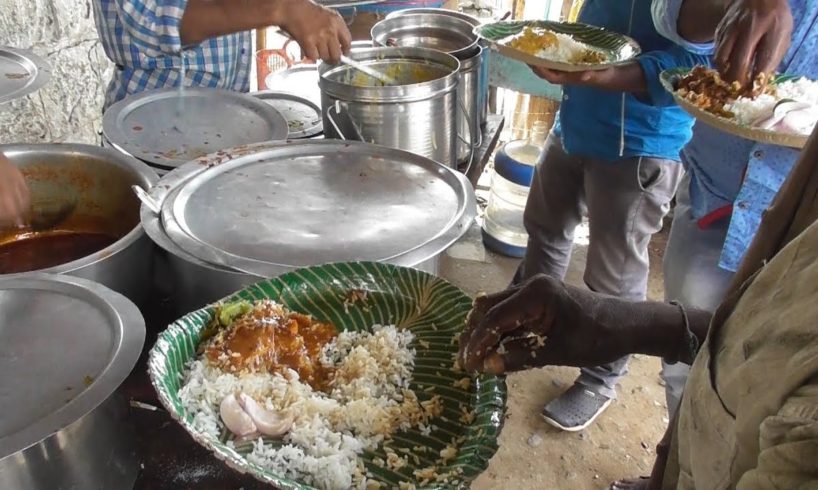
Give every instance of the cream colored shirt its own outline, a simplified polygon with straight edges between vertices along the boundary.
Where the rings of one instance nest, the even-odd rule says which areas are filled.
[[[818,144],[814,144],[809,158],[801,162],[768,216],[759,233],[764,233],[753,246],[739,272],[734,290],[716,314],[708,337],[695,360],[684,394],[665,472],[664,489],[704,490],[719,489],[818,489],[818,221]]]

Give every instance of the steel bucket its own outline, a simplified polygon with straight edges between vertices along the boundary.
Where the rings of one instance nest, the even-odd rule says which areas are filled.
[[[111,149],[88,145],[64,144],[29,144],[1,145],[0,150],[25,174],[31,189],[33,199],[66,200],[71,195],[78,197],[76,208],[59,227],[67,230],[96,231],[120,237],[115,243],[87,256],[39,271],[89,279],[102,284],[124,295],[138,304],[146,299],[152,282],[153,246],[140,225],[139,204],[131,188],[134,184],[148,190],[159,179],[149,167],[138,160]],[[14,233],[7,233],[0,238],[3,242],[15,240]]]
[[[478,81],[479,88],[478,93],[478,107],[480,108],[479,121],[479,127],[483,126],[487,120],[488,110],[489,74],[489,66],[490,50],[487,43],[483,39],[478,39],[478,45],[482,48],[480,70],[480,75]],[[431,16],[440,16],[457,18],[466,22],[473,27],[481,26],[482,22],[478,18],[463,12],[441,8],[411,8],[403,10],[395,11],[387,15],[386,20],[409,15],[422,14],[428,17]],[[472,52],[467,52],[465,56],[459,55],[458,58],[462,61],[470,56]]]
[[[347,66],[321,64],[319,68],[322,110],[326,138],[357,140],[412,152],[453,168],[457,162],[458,141],[457,126],[458,95],[457,90],[460,64],[455,57],[435,50],[424,48],[371,48],[351,51],[350,57],[387,73],[398,79],[399,84],[392,86],[362,85],[359,72]],[[464,135],[463,139],[470,140],[472,135]]]

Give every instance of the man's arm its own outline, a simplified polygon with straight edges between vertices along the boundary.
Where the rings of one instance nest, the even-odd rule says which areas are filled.
[[[342,18],[335,12],[320,6],[309,0],[116,0],[117,9],[124,26],[133,40],[150,50],[171,54],[178,54],[183,47],[197,44],[212,37],[275,25],[284,29],[299,43],[305,56],[314,59],[338,60],[342,51],[348,51],[351,41],[351,36]]]
[[[674,46],[666,50],[646,53],[638,57],[635,61],[603,70],[576,72],[563,72],[536,67],[531,68],[537,75],[553,84],[564,85],[575,85],[592,87],[597,89],[618,92],[626,92],[641,96],[654,105],[663,107],[675,105],[673,98],[663,87],[659,79],[660,73],[667,69],[677,67],[690,67],[709,64],[709,57],[692,53],[678,46]]]
[[[673,360],[692,362],[696,349],[706,338],[711,314],[697,310],[684,310],[678,305],[650,302],[631,302],[569,286],[548,276],[540,275],[522,285],[494,295],[477,299],[467,325],[460,339],[460,364],[468,370],[501,373],[548,365],[589,366],[603,364],[633,353],[653,355]]]
[[[744,84],[750,82],[760,73],[774,72],[786,53],[791,37],[793,21],[788,0],[654,0],[652,7],[653,20],[658,32],[664,36],[689,50],[704,53],[714,45],[715,63],[726,79]]]
[[[342,53],[349,50],[351,43],[351,36],[345,23],[340,15],[309,0],[189,0],[181,21],[180,34],[183,44],[195,44],[212,37],[246,30],[274,25],[282,28],[298,42],[305,56],[311,59],[320,59],[338,61]]]

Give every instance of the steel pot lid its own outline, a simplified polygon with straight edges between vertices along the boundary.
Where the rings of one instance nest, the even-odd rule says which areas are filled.
[[[246,94],[224,90],[186,87],[183,92],[176,88],[147,91],[124,99],[111,106],[103,115],[103,133],[111,143],[125,152],[143,161],[160,166],[173,168],[194,159],[222,149],[250,143],[286,139],[288,132],[287,121],[272,106]]]
[[[173,176],[176,182],[162,204],[162,223],[169,237],[180,249],[205,262],[260,276],[273,276],[294,268],[331,262],[365,260],[413,266],[439,253],[458,239],[471,223],[476,213],[475,200],[471,185],[462,175],[426,158],[407,152],[363,143],[328,140],[310,140],[249,147],[223,162],[215,154],[210,161],[185,164],[191,177],[179,183],[180,171]]]
[[[287,120],[289,132],[288,139],[301,139],[314,137],[322,133],[323,127],[321,109],[317,104],[306,98],[291,93],[275,91],[263,91],[250,94],[271,105]]]
[[[24,96],[34,92],[43,86],[51,79],[51,67],[45,60],[31,51],[0,46],[0,103],[7,102]]]
[[[421,7],[419,8],[410,8],[402,10],[397,10],[390,13],[384,18],[389,19],[409,15],[425,14],[426,15],[436,15],[454,17],[463,20],[476,27],[483,23],[476,17],[460,11],[443,8],[437,8]]]
[[[0,459],[10,456],[38,442],[73,423],[94,409],[114,392],[130,373],[140,355],[145,335],[144,321],[136,306],[121,295],[95,282],[69,276],[38,273],[0,276],[0,372],[4,373],[0,381]]]
[[[418,14],[407,14],[400,16],[384,19],[375,24],[371,30],[371,36],[374,42],[382,46],[391,45],[397,47],[417,47],[433,49],[447,53],[457,57],[470,51],[478,42],[478,36],[473,32],[474,27],[470,22],[454,16]]]
[[[290,93],[304,97],[317,104],[320,104],[320,91],[318,85],[319,76],[317,64],[302,64],[278,72],[272,73],[266,77],[265,82],[266,88],[272,90]]]

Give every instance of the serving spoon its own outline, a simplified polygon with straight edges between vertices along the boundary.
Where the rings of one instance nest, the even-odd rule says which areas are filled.
[[[341,63],[345,64],[377,80],[385,85],[396,85],[397,83],[395,79],[364,64],[350,58],[348,56],[342,55],[340,59]]]

